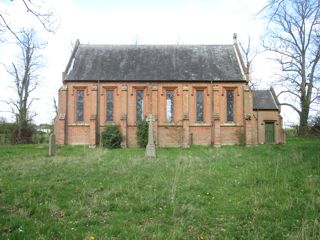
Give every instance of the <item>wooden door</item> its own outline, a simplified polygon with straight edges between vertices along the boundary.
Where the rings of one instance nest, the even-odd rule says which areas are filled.
[[[265,143],[269,143],[268,144],[276,142],[275,141],[275,133],[274,122],[266,122],[265,125]]]

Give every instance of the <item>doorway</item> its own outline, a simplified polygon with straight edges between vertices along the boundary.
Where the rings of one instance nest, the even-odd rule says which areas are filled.
[[[274,122],[265,122],[265,143],[270,144],[275,143],[275,133]]]

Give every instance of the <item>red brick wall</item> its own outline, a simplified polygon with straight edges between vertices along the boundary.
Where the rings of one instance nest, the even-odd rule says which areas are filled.
[[[144,115],[146,116],[151,113],[155,116],[154,129],[156,146],[188,146],[191,142],[198,145],[210,145],[239,144],[239,135],[241,131],[247,144],[256,144],[256,124],[252,108],[252,93],[245,83],[211,83],[167,82],[148,83],[140,82],[121,83],[117,82],[100,83],[99,90],[96,82],[75,83],[67,82],[59,92],[59,115],[55,123],[55,130],[58,144],[96,144],[96,129],[99,122],[101,132],[106,124],[119,124],[123,137],[123,147],[132,147],[137,146],[136,137],[136,90],[144,90]],[[84,105],[84,122],[76,123],[76,89],[81,89],[85,90]],[[204,90],[204,121],[200,123],[196,122],[196,90]],[[112,123],[106,122],[106,90],[114,90],[114,119]],[[174,90],[174,118],[172,123],[168,123],[166,119],[166,90]],[[234,122],[227,122],[226,90],[234,90]],[[282,125],[278,111],[264,116],[278,121],[279,130]],[[101,104],[97,112],[97,95]],[[250,115],[251,119],[245,120],[246,115]],[[277,142],[281,142],[280,135]]]
[[[280,144],[285,142],[285,135],[284,131],[282,127],[282,119],[278,111],[267,110],[263,111],[262,110],[258,111],[254,111],[255,120],[256,124],[256,133],[258,137],[258,143],[260,144],[264,144],[265,142],[265,122],[274,122],[275,126],[275,143],[276,143]]]

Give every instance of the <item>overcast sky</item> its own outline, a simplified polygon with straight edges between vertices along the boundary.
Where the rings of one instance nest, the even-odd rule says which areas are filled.
[[[35,118],[36,123],[50,123],[54,117],[53,108],[53,97],[57,97],[57,92],[62,83],[61,76],[69,59],[72,45],[78,38],[81,43],[104,44],[233,44],[233,33],[237,33],[240,41],[245,41],[250,34],[256,48],[261,45],[260,38],[264,31],[265,26],[261,20],[256,14],[265,5],[265,0],[60,0],[35,0],[34,2],[45,2],[42,7],[44,11],[49,8],[53,10],[59,22],[59,27],[55,34],[46,32],[36,20],[24,9],[19,1],[0,0],[0,11],[5,13],[9,21],[15,29],[32,26],[38,30],[40,36],[48,42],[48,46],[43,52],[46,64],[42,71],[40,84],[33,96],[40,99],[33,104],[32,110],[39,115]],[[262,54],[254,61],[254,76],[261,81],[260,88],[269,88],[275,78],[276,65],[269,60],[267,54]],[[14,40],[7,35],[8,41],[0,45],[0,62],[7,65],[14,61],[16,55]],[[4,68],[0,64],[0,101],[15,97],[10,87],[11,81]],[[286,123],[296,121],[296,117],[292,111],[285,108],[282,114]],[[2,112],[10,109],[4,103],[0,103],[0,115],[12,120],[9,114]]]

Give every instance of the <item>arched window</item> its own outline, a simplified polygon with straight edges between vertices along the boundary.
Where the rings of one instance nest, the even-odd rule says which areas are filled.
[[[143,113],[144,115],[144,91],[142,90],[137,90],[136,93],[136,120],[137,122],[143,120],[144,116]]]
[[[114,97],[113,90],[107,90],[106,93],[106,121],[113,121],[114,104]]]
[[[166,93],[166,121],[169,122],[173,122],[174,118],[174,90],[167,90]]]
[[[204,91],[202,90],[197,90],[196,93],[196,121],[199,122],[203,122],[204,120]]]
[[[229,122],[233,122],[234,120],[234,91],[232,90],[227,90],[227,121]]]
[[[77,93],[76,98],[77,96],[76,103],[76,121],[81,122],[85,121],[84,120],[84,90],[77,90]]]

